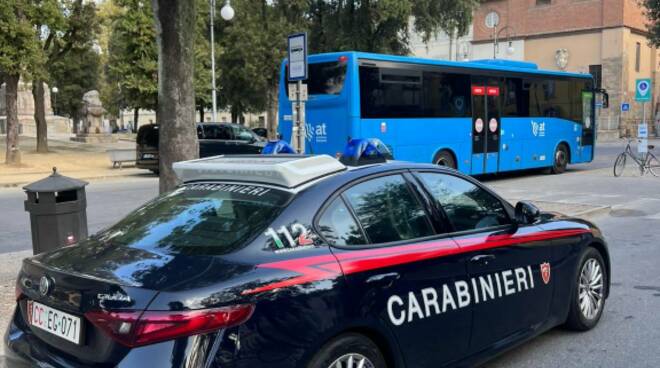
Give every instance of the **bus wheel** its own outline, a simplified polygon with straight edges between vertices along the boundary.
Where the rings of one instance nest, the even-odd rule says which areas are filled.
[[[439,152],[436,157],[435,164],[442,166],[448,167],[454,169],[458,168],[457,167],[455,160],[453,156],[449,151],[444,150],[440,152]]]
[[[554,155],[553,165],[551,169],[551,174],[560,174],[566,171],[566,168],[568,164],[569,158],[569,153],[567,148],[565,144],[560,144],[557,148]]]

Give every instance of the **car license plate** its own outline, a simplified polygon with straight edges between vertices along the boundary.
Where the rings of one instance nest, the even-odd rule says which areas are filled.
[[[154,154],[143,154],[143,159],[151,159],[155,158]]]
[[[29,324],[64,339],[76,344],[80,344],[81,328],[81,318],[58,310],[33,301],[28,301],[27,305],[27,309]]]

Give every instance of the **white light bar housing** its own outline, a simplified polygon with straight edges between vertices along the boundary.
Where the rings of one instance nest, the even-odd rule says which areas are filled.
[[[307,156],[285,155],[234,155],[232,156],[217,156],[194,160],[173,163],[173,168],[179,179],[184,183],[196,181],[240,181],[267,184],[290,188],[294,188],[319,178],[348,169],[334,157],[326,155]]]

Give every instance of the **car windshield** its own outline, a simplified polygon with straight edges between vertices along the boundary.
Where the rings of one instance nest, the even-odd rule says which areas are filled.
[[[243,184],[225,184],[221,183],[205,184],[200,183],[183,186],[169,193],[163,195],[141,207],[113,226],[98,234],[95,240],[111,244],[129,246],[135,248],[162,248],[197,253],[225,254],[243,246],[254,236],[262,232],[287,203],[291,196],[288,192],[262,186]]]

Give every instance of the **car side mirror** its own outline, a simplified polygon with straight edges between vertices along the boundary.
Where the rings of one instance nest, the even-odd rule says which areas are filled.
[[[533,224],[539,219],[541,212],[535,205],[530,202],[526,201],[521,201],[516,204],[515,209],[515,213],[516,221],[520,224]]]

